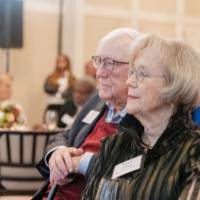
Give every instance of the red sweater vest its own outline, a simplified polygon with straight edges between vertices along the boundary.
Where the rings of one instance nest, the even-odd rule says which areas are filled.
[[[86,152],[92,152],[94,153],[99,152],[100,148],[101,140],[106,137],[115,133],[117,129],[118,125],[116,124],[111,123],[107,123],[105,120],[106,112],[100,119],[97,123],[95,127],[89,136],[88,136],[84,142],[81,146],[82,149]]]

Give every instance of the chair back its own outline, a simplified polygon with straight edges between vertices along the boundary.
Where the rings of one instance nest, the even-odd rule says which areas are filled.
[[[48,142],[49,138],[52,134],[56,134],[58,132],[46,132],[26,131],[28,132],[22,131],[1,131],[0,134],[0,189],[0,194],[32,194],[44,183],[44,179],[37,170],[35,166],[42,159],[44,155],[46,146]]]

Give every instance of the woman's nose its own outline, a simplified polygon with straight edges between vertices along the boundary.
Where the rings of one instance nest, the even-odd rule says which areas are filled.
[[[134,74],[133,74],[129,76],[128,77],[128,78],[126,82],[126,84],[130,87],[135,87],[133,88],[137,87],[137,82],[136,78]]]

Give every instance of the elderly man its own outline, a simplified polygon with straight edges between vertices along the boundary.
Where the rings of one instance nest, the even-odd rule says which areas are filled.
[[[82,174],[86,173],[89,162],[92,162],[93,155],[99,151],[101,140],[106,137],[115,133],[119,124],[126,113],[124,109],[127,98],[127,87],[126,83],[128,72],[129,58],[130,44],[141,34],[131,29],[124,28],[122,29],[118,29],[106,35],[100,42],[97,49],[96,54],[92,59],[97,69],[97,75],[96,73],[97,80],[98,92],[99,98],[96,94],[89,100],[78,116],[71,129],[64,134],[61,134],[52,139],[47,149],[46,162],[49,166],[50,172],[50,180],[51,184],[58,184],[62,185],[57,193],[56,199],[71,199],[75,200],[80,198],[81,191],[84,189],[85,183],[84,177],[79,175],[71,177],[72,179],[65,177],[71,172],[78,171]],[[80,149],[76,149],[71,147],[82,148]],[[81,154],[80,160],[78,159]],[[101,102],[99,99],[100,96]]]

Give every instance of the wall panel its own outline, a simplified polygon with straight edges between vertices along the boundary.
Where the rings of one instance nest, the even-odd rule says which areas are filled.
[[[196,16],[200,17],[200,1],[198,0],[185,0],[185,12],[186,16]]]
[[[139,30],[143,32],[147,32],[154,33],[158,34],[158,35],[170,38],[174,38],[175,36],[175,24],[163,23],[153,22],[141,20],[139,23]]]
[[[96,49],[99,41],[105,34],[113,30],[114,29],[121,27],[129,27],[130,25],[130,21],[128,20],[120,19],[116,19],[104,17],[92,16],[86,16],[85,19],[85,26],[84,31],[85,29],[84,36],[84,60],[86,60],[90,59],[91,55],[95,54]]]
[[[163,14],[163,13],[167,14],[171,14],[172,12],[172,14],[176,13],[176,1],[174,0],[158,0],[160,1],[156,0],[141,0],[139,1],[141,10],[145,12],[150,12],[159,13]]]
[[[129,0],[85,0],[86,4],[88,4],[97,6],[101,6],[110,7],[114,9],[115,8],[130,8],[131,1]]]

